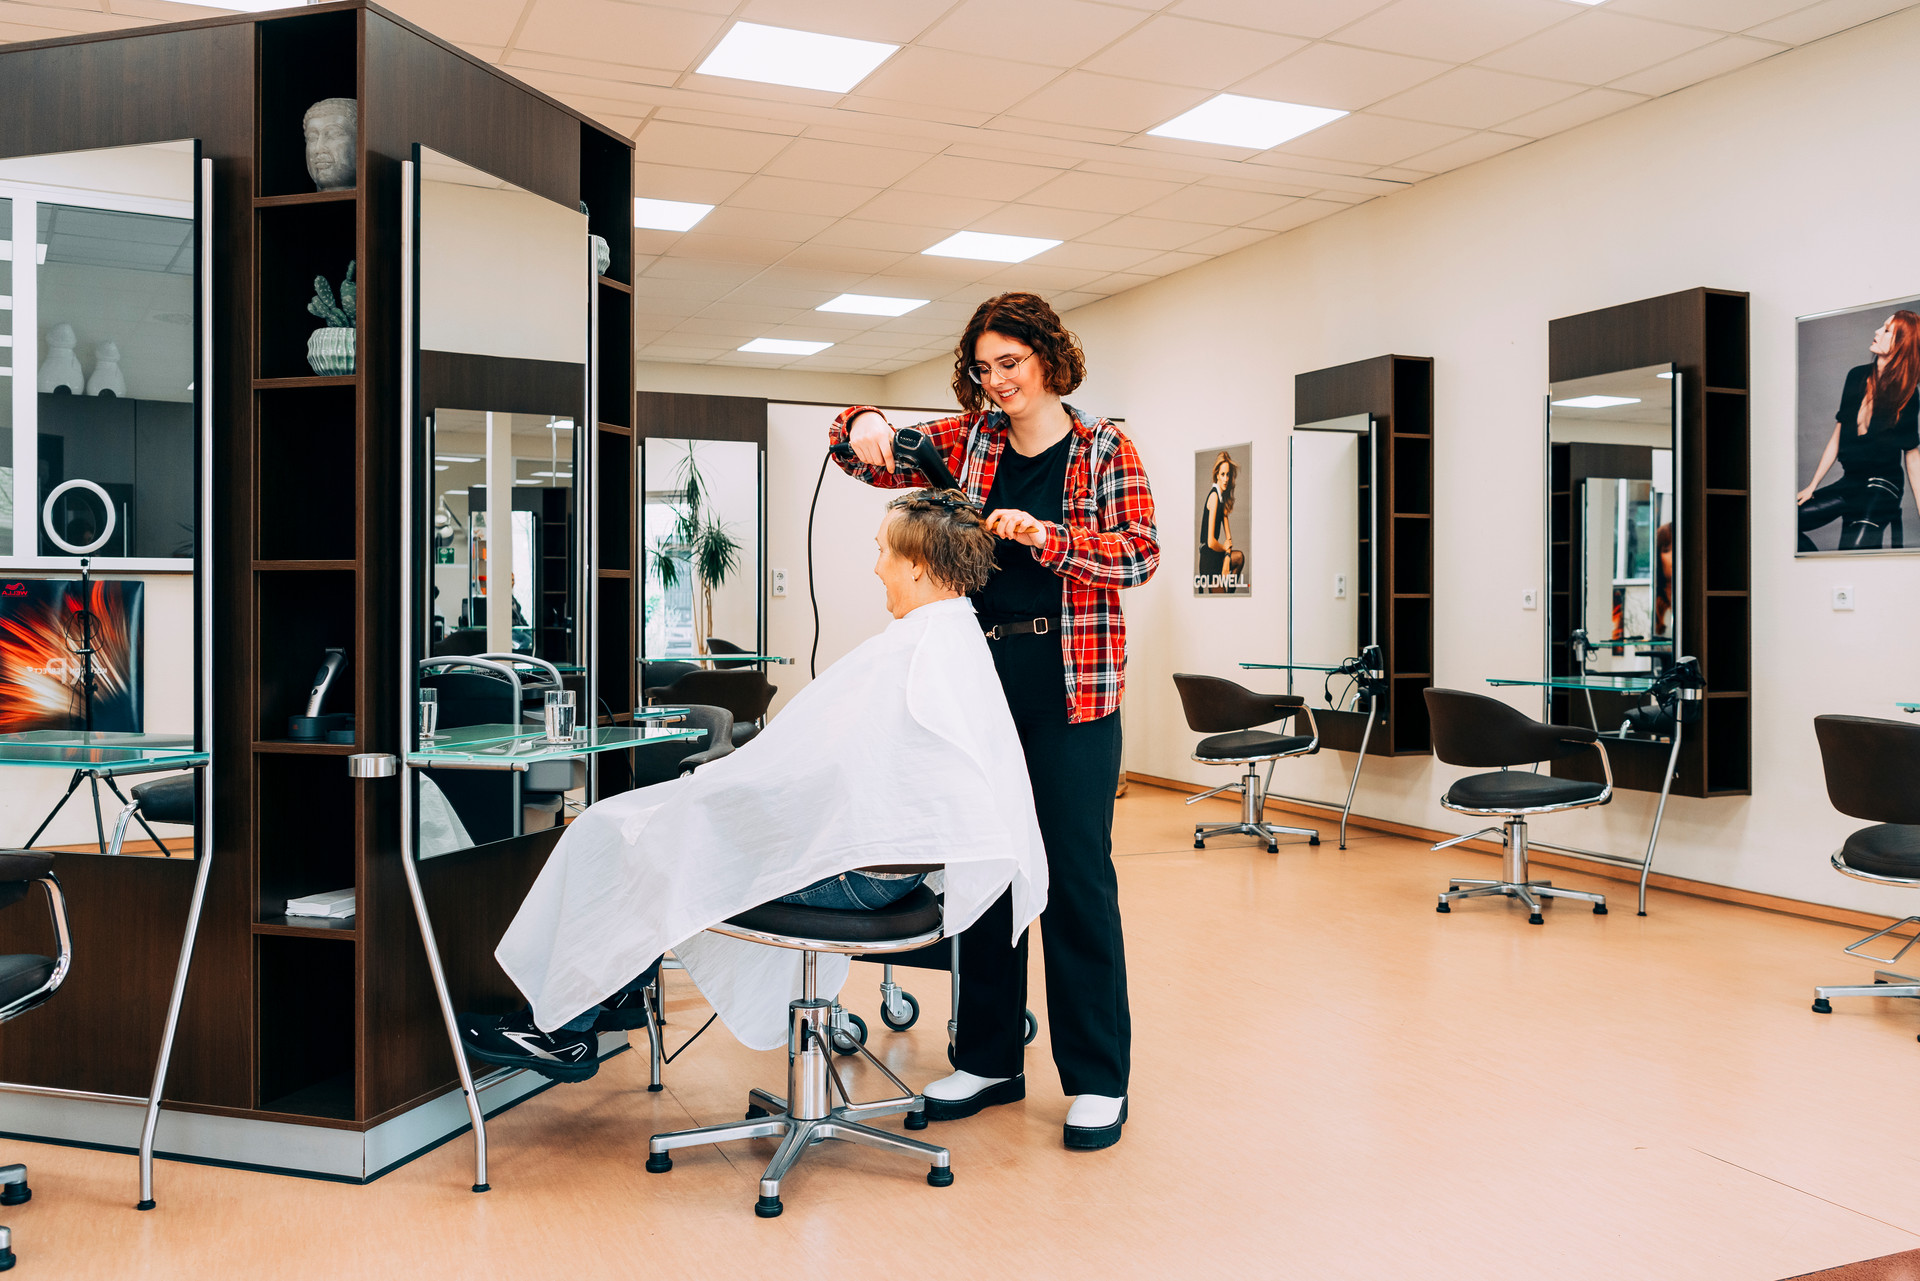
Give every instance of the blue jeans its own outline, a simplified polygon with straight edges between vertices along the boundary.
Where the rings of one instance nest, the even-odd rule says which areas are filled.
[[[852,871],[816,882],[776,901],[832,910],[873,910],[887,906],[905,897],[924,880],[924,874],[876,875],[860,871]]]

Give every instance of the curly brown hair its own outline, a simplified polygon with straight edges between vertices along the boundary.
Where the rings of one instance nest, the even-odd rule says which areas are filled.
[[[937,584],[964,595],[982,588],[995,568],[995,540],[984,528],[984,517],[962,491],[926,489],[899,496],[888,503],[887,544],[894,553],[923,568]]]
[[[979,304],[956,346],[952,387],[959,405],[972,412],[988,406],[983,388],[972,380],[966,369],[976,362],[975,350],[978,339],[986,332],[995,332],[1030,346],[1044,365],[1046,387],[1057,395],[1068,395],[1082,383],[1086,373],[1085,358],[1074,334],[1067,330],[1053,308],[1041,296],[1026,292],[1008,292]]]

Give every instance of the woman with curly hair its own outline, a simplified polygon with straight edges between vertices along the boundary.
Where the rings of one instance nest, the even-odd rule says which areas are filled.
[[[1051,889],[1042,919],[1052,1049],[1066,1094],[1075,1097],[1062,1134],[1068,1148],[1104,1148],[1118,1141],[1125,1115],[1130,1059],[1130,1023],[1122,930],[1111,850],[1114,781],[1119,774],[1125,633],[1118,591],[1147,582],[1160,559],[1151,491],[1133,444],[1110,422],[1084,414],[1061,400],[1085,378],[1084,355],[1051,306],[1032,293],[1006,293],[979,305],[956,346],[952,388],[965,413],[921,425],[997,538],[997,572],[972,596],[1019,734],[1044,844]],[[1023,1030],[1027,968],[1027,937],[1012,946],[1011,903],[1003,899],[962,937],[955,1074],[926,1086],[925,1114],[932,1120],[954,1120],[1025,1096]],[[891,488],[925,484],[918,471],[894,471],[893,426],[871,406],[844,410],[830,429],[830,444],[853,447],[842,468],[865,483]]]
[[[1834,427],[1811,482],[1797,494],[1800,552],[1819,550],[1810,533],[1837,520],[1841,525],[1837,550],[1849,551],[1881,547],[1886,527],[1898,518],[1906,487],[1902,468],[1920,492],[1920,396],[1915,395],[1920,379],[1920,314],[1904,309],[1893,314],[1874,334],[1869,347],[1873,360],[1848,371]],[[1842,477],[1821,489],[1821,482],[1837,460],[1842,466]]]

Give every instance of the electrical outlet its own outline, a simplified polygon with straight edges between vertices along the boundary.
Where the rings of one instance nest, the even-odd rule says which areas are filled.
[[[1525,589],[1521,595],[1521,609],[1530,611],[1538,608],[1538,589]]]
[[[1334,588],[1333,595],[1335,600],[1343,600],[1347,598],[1347,575],[1337,573],[1334,577]]]
[[[1836,611],[1852,611],[1855,607],[1855,599],[1854,588],[1850,585],[1832,587],[1831,608]]]
[[[788,571],[783,568],[776,568],[771,570],[771,596],[778,598],[785,598],[788,593]]]

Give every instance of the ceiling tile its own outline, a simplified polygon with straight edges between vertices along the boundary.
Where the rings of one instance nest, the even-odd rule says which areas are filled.
[[[1157,82],[1221,89],[1305,47],[1305,40],[1190,19],[1162,15],[1152,19],[1082,64],[1086,70]]]
[[[739,18],[764,24],[871,41],[901,44],[913,39],[950,7],[951,0],[886,0],[878,5],[870,0],[751,0],[738,11]]]
[[[1688,25],[1708,27],[1727,32],[1740,32],[1806,8],[1810,0],[1612,0],[1610,7],[1617,11]]]
[[[636,230],[633,238],[634,252],[638,254],[656,255],[664,253],[682,233],[676,232],[652,230]]]
[[[789,145],[790,139],[781,135],[676,123],[655,118],[635,138],[635,160],[650,163],[712,169],[757,172]]]
[[[1383,115],[1481,129],[1567,99],[1582,91],[1580,86],[1469,66],[1458,68],[1420,86],[1375,105],[1374,110]]]
[[[741,207],[844,216],[879,193],[877,188],[763,176],[748,180],[730,199],[729,203]]]
[[[670,96],[670,88],[683,73],[672,69],[639,67],[591,60],[581,57],[520,49],[504,59],[501,67],[525,82],[570,101],[573,93],[594,94],[604,98],[656,106]]]
[[[855,272],[864,275],[885,271],[902,260],[901,253],[850,247],[816,244],[804,244],[780,261],[779,267],[829,271]]]
[[[1024,119],[1056,122],[1134,134],[1169,120],[1204,101],[1209,95],[1203,90],[1162,85],[1072,70],[1019,103],[1010,113]]]
[[[869,119],[886,119],[889,123],[918,125],[931,129],[975,129],[983,127],[994,119],[994,113],[965,106],[944,105],[855,94],[839,100],[836,106]]]
[[[1105,296],[1111,296],[1155,281],[1159,277],[1128,273],[1113,273],[1091,283],[1084,288],[1092,291],[1096,291]]]
[[[757,278],[727,294],[721,303],[763,309],[762,314],[773,314],[783,310],[813,309],[845,290],[798,290],[763,285]]]
[[[1805,10],[1749,30],[1748,35],[1795,44],[1810,42],[1912,6],[1912,0],[1826,0]]]
[[[1714,41],[1713,33],[1601,10],[1588,12],[1481,60],[1491,68],[1591,84],[1605,84]]]
[[[1289,197],[1223,189],[1202,184],[1196,184],[1142,207],[1138,212],[1144,216],[1214,224],[1221,227],[1235,226],[1275,210],[1290,201]]]
[[[716,15],[608,0],[567,0],[563,5],[550,0],[536,0],[523,26],[515,48],[641,66],[687,71],[715,40],[726,23]]]
[[[656,111],[655,118],[659,120],[760,133],[780,134],[792,137],[799,136],[808,130],[806,124],[779,118],[770,111],[726,111],[682,105],[664,105]],[[701,101],[754,107],[759,104],[735,104],[719,95],[699,95],[683,92],[677,98],[685,102]]]
[[[1544,137],[1584,124],[1646,101],[1643,96],[1610,89],[1590,89],[1563,102],[1534,113],[1501,123],[1502,131],[1537,137]]]
[[[926,156],[921,152],[801,138],[796,140],[762,170],[768,175],[878,187],[886,187],[925,162]]]
[[[849,218],[841,220],[814,238],[812,243],[894,251],[903,254],[916,254],[942,239],[951,229],[922,224],[870,221],[864,218]]]
[[[1280,154],[1318,155],[1377,166],[1396,164],[1412,156],[1467,136],[1469,131],[1457,127],[1393,119],[1367,114],[1359,114],[1346,117],[1286,144]]]
[[[1012,133],[1030,135],[1034,146],[1057,144],[1063,147],[1072,147],[1076,158],[1084,158],[1087,153],[1128,143],[1136,132],[1025,118],[1010,114],[997,117],[991,122],[994,128]]]
[[[965,229],[1000,234],[1029,236],[1069,241],[1112,220],[1113,213],[1044,207],[1023,203],[1013,203],[1001,207],[992,213],[966,225]]]
[[[990,214],[1001,206],[997,201],[902,191],[883,192],[854,211],[857,217],[883,223],[904,223],[922,227],[958,230]]]
[[[1320,38],[1382,7],[1386,0],[1182,0],[1169,9],[1175,14],[1308,38]]]
[[[1179,189],[1177,184],[1075,171],[1062,175],[1028,194],[1022,203],[1118,214],[1131,212],[1152,201],[1167,196]]]
[[[1438,173],[1478,162],[1534,141],[1528,137],[1488,131],[1479,133],[1410,158],[1408,163],[1415,168]]]
[[[1344,204],[1322,200],[1301,200],[1261,219],[1257,219],[1250,225],[1273,232],[1283,232],[1341,211],[1349,206]]]
[[[1580,11],[1562,0],[1399,0],[1339,32],[1339,42],[1373,49],[1463,63],[1472,61],[1576,15]]]
[[[1184,252],[1168,252],[1157,255],[1130,269],[1132,274],[1163,276],[1197,265],[1210,259],[1213,255],[1206,253]]]
[[[1003,163],[992,160],[974,159],[951,155],[941,155],[933,158],[893,185],[901,190],[1005,200],[1016,199],[1057,175],[1058,170],[1039,166]]]
[[[1126,270],[1162,252],[1149,247],[1140,247],[1069,242],[1036,256],[1032,261],[1036,263],[1105,272]]]
[[[1182,248],[1220,229],[1215,225],[1138,217],[1118,218],[1082,238],[1089,243],[1166,250]]]
[[[1143,21],[1144,14],[1107,5],[1073,0],[1056,0],[1041,6],[1027,0],[966,0],[917,42],[921,45],[1003,57],[1016,45],[1021,60],[1058,67],[1074,66]]]
[[[716,204],[723,200],[747,180],[749,174],[689,166],[637,162],[633,165],[635,194],[642,197]]]
[[[682,258],[660,257],[652,260],[645,273],[649,280],[663,280],[674,279],[698,281],[706,285],[735,285],[753,279],[762,269],[749,264],[690,262]]]
[[[476,44],[503,45],[509,40],[522,11],[522,6],[476,4],[469,0],[391,0],[388,6],[393,12],[442,38],[464,46]],[[115,12],[137,12],[124,0],[116,0]],[[167,5],[176,15],[180,12],[176,6]]]
[[[1224,255],[1269,238],[1273,233],[1264,229],[1251,227],[1236,227],[1221,231],[1193,243],[1187,247],[1187,251],[1212,255]]]
[[[1004,111],[1046,84],[1060,73],[1056,69],[952,50],[914,46],[903,50],[858,87],[859,97],[967,108],[988,115]]]
[[[1097,270],[1077,269],[1044,266],[1030,262],[1002,266],[981,281],[982,287],[999,291],[1032,291],[1045,296],[1054,292],[1080,288],[1105,274]]]
[[[805,132],[806,137],[861,146],[903,149],[920,152],[923,157],[941,152],[950,144],[950,136],[954,131],[935,123],[893,116],[871,122],[872,128],[850,128],[837,125],[810,125]]]
[[[1374,171],[1371,176],[1378,178],[1412,184],[1431,176],[1430,172],[1413,168],[1394,166],[1384,166]]]
[[[1613,82],[1610,87],[1656,96],[1677,90],[1759,61],[1787,49],[1783,44],[1737,35],[1728,37],[1664,63]]]
[[[1430,79],[1448,69],[1447,63],[1320,42],[1233,87],[1236,93],[1314,106],[1356,110]]]
[[[781,260],[797,247],[798,242],[702,234],[695,232],[681,236],[666,252],[665,256],[702,260],[770,265]]]
[[[715,235],[804,242],[830,227],[835,221],[832,216],[723,205],[706,215],[689,234]]]

